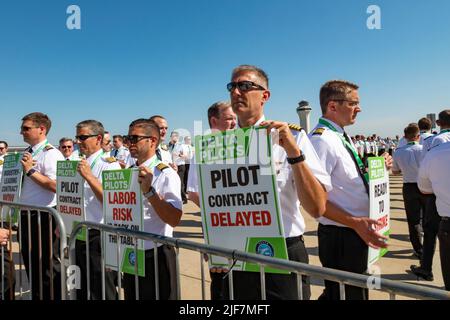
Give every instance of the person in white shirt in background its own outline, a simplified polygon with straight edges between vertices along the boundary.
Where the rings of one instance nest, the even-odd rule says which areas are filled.
[[[168,122],[163,116],[159,115],[153,115],[149,120],[155,123],[155,125],[159,128],[160,136],[160,141],[157,149],[156,150],[156,154],[159,160],[173,168],[177,172],[177,167],[173,162],[171,153],[168,147],[164,142],[167,134],[168,126]]]
[[[8,150],[8,143],[5,141],[0,141],[0,182],[1,180],[3,170],[4,158],[7,154]]]
[[[61,152],[66,160],[79,160],[77,154],[74,154],[74,144],[72,139],[67,137],[64,137],[59,140],[59,148],[60,152]]]
[[[110,153],[110,157],[114,157],[118,162],[120,165],[122,169],[126,168],[126,162],[130,154],[128,148],[124,145],[123,141],[123,137],[120,135],[114,135],[113,138],[113,148]]]
[[[419,144],[420,137],[419,126],[415,123],[410,123],[404,130],[404,135],[407,140],[407,144],[401,147],[396,149],[393,156],[394,162],[392,170],[392,174],[403,174],[403,196],[409,232],[409,238],[416,256],[421,260],[423,247],[421,242],[422,232],[422,227],[421,218],[425,209],[425,199],[418,188],[417,183],[419,166],[422,158],[422,145]]]
[[[111,138],[110,133],[107,131],[105,131],[102,142],[102,148],[104,152],[103,155],[104,158],[108,158],[112,156],[110,154],[112,149]]]
[[[419,173],[418,186],[422,193],[427,194],[435,194],[437,211],[441,219],[438,234],[440,250],[440,257],[442,273],[446,290],[450,292],[450,191],[450,172],[449,168],[450,158],[450,142],[446,142],[433,148],[427,153],[420,166]]]
[[[441,220],[436,205],[436,196],[433,194],[423,194],[426,199],[425,210],[422,223],[424,233],[422,258],[420,261],[420,265],[411,265],[411,271],[419,277],[430,282],[434,280],[432,269],[433,265],[433,259],[435,251],[437,238],[439,230],[439,225]],[[435,147],[450,140],[450,110],[444,110],[439,113],[437,123],[440,128],[440,133],[435,135],[429,136],[423,139],[422,162],[425,158],[427,153]]]
[[[428,137],[433,135],[431,132],[432,123],[431,120],[425,117],[419,120],[418,123],[417,122],[420,132],[420,138],[419,143],[422,144],[423,144],[424,139],[425,139]]]
[[[185,176],[187,177],[186,162],[189,158],[189,150],[185,143],[183,138],[179,140],[183,141],[178,143],[174,146],[172,154],[173,163],[177,166],[177,172],[180,178],[181,182],[181,192],[183,204],[187,203],[187,196],[186,191]]]

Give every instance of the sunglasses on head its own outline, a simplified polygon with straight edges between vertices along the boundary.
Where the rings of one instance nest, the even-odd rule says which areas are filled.
[[[94,135],[81,135],[75,136],[75,139],[80,141],[84,141],[88,139],[89,138],[93,137],[97,137],[98,135],[96,134]]]
[[[156,137],[152,136],[147,136],[131,135],[122,136],[125,143],[131,144],[135,144],[142,140],[147,138],[151,138],[156,139]]]
[[[241,92],[245,92],[253,90],[266,90],[265,88],[251,81],[240,81],[238,82],[231,82],[227,84],[227,89],[230,93],[231,92],[237,87]]]

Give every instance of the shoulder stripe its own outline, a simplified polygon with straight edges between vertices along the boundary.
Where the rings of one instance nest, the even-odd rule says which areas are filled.
[[[288,127],[292,130],[296,131],[300,131],[304,129],[300,126],[296,124],[288,124]]]
[[[325,130],[325,128],[321,127],[317,128],[315,131],[314,129],[313,135],[322,135]]]
[[[162,163],[159,163],[156,167],[161,171],[165,170],[165,169],[169,168],[169,166],[161,162]]]

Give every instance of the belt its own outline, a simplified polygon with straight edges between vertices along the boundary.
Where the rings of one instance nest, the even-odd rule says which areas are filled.
[[[303,235],[299,235],[299,236],[290,237],[286,238],[286,242],[287,244],[292,243],[296,241],[300,241],[304,242],[304,238]]]

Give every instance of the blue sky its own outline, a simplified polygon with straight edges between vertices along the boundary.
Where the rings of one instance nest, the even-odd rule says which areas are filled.
[[[20,119],[29,112],[40,111],[48,114],[53,122],[49,140],[54,143],[62,136],[74,136],[76,123],[86,119],[99,119],[111,133],[125,134],[130,121],[160,113],[168,119],[170,129],[183,128],[193,131],[195,120],[202,120],[207,128],[206,110],[213,102],[229,98],[225,86],[229,79],[232,68],[240,64],[256,64],[269,73],[272,96],[266,107],[266,117],[297,123],[296,105],[301,100],[308,100],[313,108],[312,123],[316,123],[320,114],[319,87],[328,80],[337,78],[349,80],[359,84],[362,109],[356,125],[349,128],[350,133],[378,134],[382,136],[400,134],[405,126],[428,113],[436,113],[450,106],[450,40],[450,0],[411,1],[319,0],[315,1],[285,0],[184,0],[114,0],[41,0],[0,0],[0,102],[1,114],[0,137],[14,145],[23,144],[19,131]],[[373,3],[381,8],[382,30],[370,30],[366,27],[367,7]],[[76,3],[81,9],[81,30],[66,29],[67,7]]]

